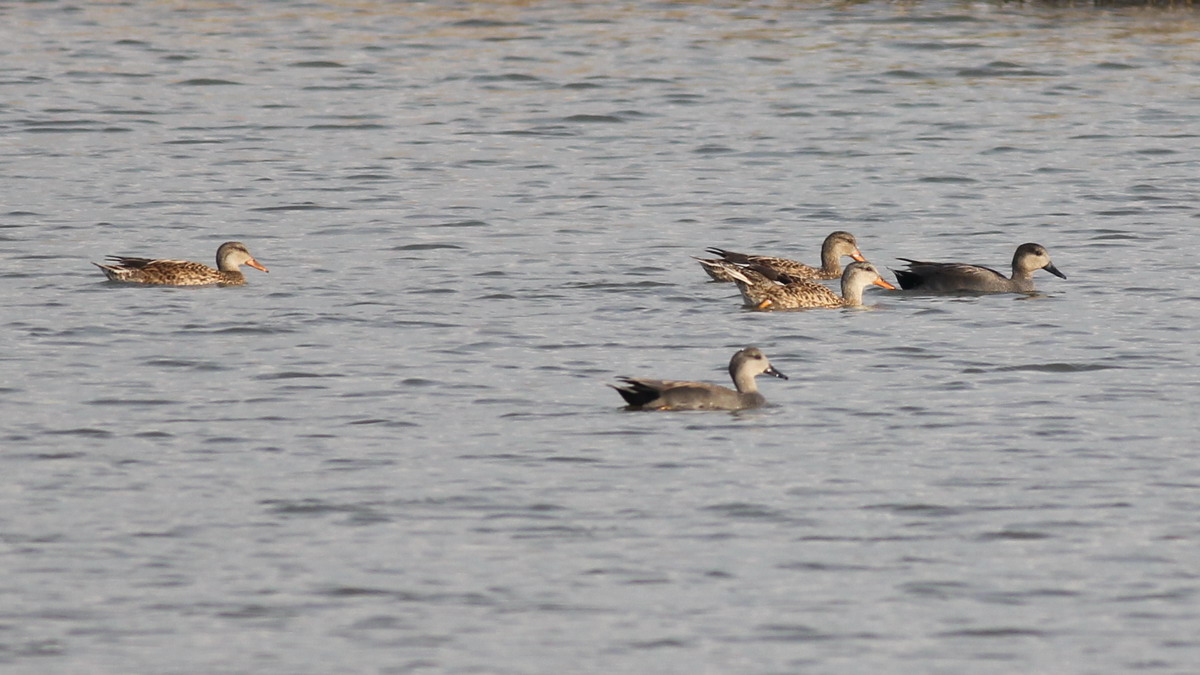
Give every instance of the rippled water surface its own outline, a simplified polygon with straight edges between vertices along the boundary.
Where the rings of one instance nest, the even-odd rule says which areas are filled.
[[[719,3],[29,2],[0,5],[0,295],[0,407],[0,668],[7,673],[776,673],[1193,672],[1200,661],[1197,277],[1200,98],[1200,16],[1193,11],[975,3]],[[691,258],[709,245],[816,260],[822,237],[849,229],[874,263],[896,267],[896,256],[1007,266],[1018,243],[1043,243],[1068,279],[1038,273],[1039,296],[926,296],[870,290],[867,310],[747,312],[732,286],[710,282]],[[628,413],[606,383],[623,374],[724,381],[729,355],[754,343],[791,379],[760,381],[771,407],[743,413]],[[113,253],[210,261],[218,244],[241,239],[271,273],[248,270],[244,288],[161,288],[112,285],[90,263]]]

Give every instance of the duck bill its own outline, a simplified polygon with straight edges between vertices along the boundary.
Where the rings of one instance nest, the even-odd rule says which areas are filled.
[[[867,259],[861,253],[859,249],[855,248],[850,254],[850,257],[856,261],[861,262],[867,262]]]
[[[1068,278],[1050,262],[1042,268],[1054,275],[1063,279]]]
[[[890,290],[896,290],[896,287],[882,278],[879,278],[872,282],[872,283],[877,286]]]
[[[765,373],[781,379],[788,380],[788,376],[782,373],[772,366],[763,371]]]
[[[269,271],[267,268],[254,259],[253,258],[244,263],[249,266],[264,272],[264,273],[268,273]]]

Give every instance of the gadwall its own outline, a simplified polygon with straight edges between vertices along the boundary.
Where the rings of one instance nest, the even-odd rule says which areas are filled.
[[[620,386],[610,384],[626,401],[628,410],[737,410],[760,407],[766,403],[765,398],[758,391],[755,379],[758,374],[767,374],[786,380],[787,376],[775,369],[761,350],[755,347],[747,347],[734,354],[729,365],[729,372],[737,391],[719,385],[703,382],[662,380],[624,377],[619,378],[624,384]]]
[[[841,277],[842,271],[840,260],[844,256],[850,257],[857,261],[865,261],[852,234],[842,231],[835,231],[828,235],[823,242],[821,256],[822,266],[818,268],[785,258],[739,253],[713,247],[706,249],[709,253],[720,256],[719,260],[744,266],[755,265],[772,269],[794,281],[809,279],[835,279]],[[735,280],[724,267],[708,264],[719,261],[697,258],[709,276],[718,281],[731,282]]]
[[[811,281],[800,281],[782,285],[771,283],[760,283],[740,271],[732,272],[746,305],[756,309],[785,309],[857,307],[862,305],[863,293],[866,286],[875,285],[894,291],[894,286],[882,278],[876,268],[868,262],[854,262],[847,266],[841,278],[841,297],[825,286]]]
[[[1024,243],[1017,248],[1012,261],[1012,278],[1006,278],[1002,273],[987,267],[962,263],[923,262],[904,258],[898,258],[908,263],[908,270],[892,270],[901,288],[937,292],[968,292],[991,293],[1019,292],[1028,293],[1034,291],[1033,274],[1037,269],[1043,269],[1065,280],[1065,275],[1054,266],[1045,247],[1035,243]]]
[[[245,278],[239,267],[244,264],[265,272],[269,271],[254,259],[241,242],[226,242],[219,247],[216,255],[217,269],[195,262],[178,260],[117,256],[107,256],[108,264],[92,263],[102,270],[110,280],[124,282],[163,285],[241,285],[245,283]]]

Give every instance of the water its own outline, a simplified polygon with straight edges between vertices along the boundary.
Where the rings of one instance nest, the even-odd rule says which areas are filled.
[[[1200,659],[1197,562],[1197,276],[1187,252],[1196,250],[1200,21],[1192,11],[993,4],[563,3],[46,3],[1,7],[2,327],[0,459],[0,667],[11,673],[712,672],[1193,672]],[[1068,280],[1038,274],[1039,296],[935,297],[868,292],[871,310],[758,313],[741,310],[735,288],[711,282],[690,258],[707,246],[785,254],[813,263],[821,238],[834,229],[854,231],[866,256],[886,267],[898,256],[971,261],[1004,268],[1019,242],[1043,243]],[[755,343],[791,378],[760,383],[773,407],[744,413],[627,414],[606,383],[623,374],[722,381],[730,354]],[[237,289],[112,286],[89,263],[111,253],[211,260],[218,243],[238,238],[271,270]]]

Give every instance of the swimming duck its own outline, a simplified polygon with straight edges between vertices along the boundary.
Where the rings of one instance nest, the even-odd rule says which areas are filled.
[[[1028,293],[1034,291],[1033,274],[1037,269],[1043,269],[1065,280],[1065,275],[1054,266],[1046,249],[1037,243],[1024,243],[1017,248],[1012,261],[1012,277],[1007,279],[1002,273],[984,266],[959,263],[926,262],[903,258],[898,258],[908,263],[907,270],[892,270],[901,288],[940,292],[968,292],[991,293],[1019,292]]]
[[[846,255],[857,261],[865,261],[852,234],[842,231],[835,231],[828,235],[823,242],[821,255],[822,266],[818,268],[785,258],[737,253],[714,247],[705,250],[709,253],[720,256],[720,261],[744,265],[757,265],[773,269],[795,281],[807,279],[836,279],[842,275],[841,258]],[[724,268],[707,264],[718,261],[696,258],[713,280],[730,282],[735,280]]]
[[[854,262],[847,266],[842,275],[840,296],[825,286],[812,281],[799,281],[784,285],[768,285],[757,283],[751,278],[739,271],[732,272],[747,306],[758,309],[840,308],[861,306],[865,287],[869,285],[875,285],[894,291],[894,286],[882,278],[877,269],[868,262]]]
[[[134,283],[162,285],[244,285],[245,278],[239,267],[244,264],[265,272],[269,271],[254,259],[241,242],[226,242],[219,247],[216,255],[217,269],[195,262],[178,260],[117,256],[107,256],[108,264],[92,263],[103,271],[109,280]]]
[[[785,284],[797,280],[769,266],[754,264],[740,265],[720,259],[703,259],[693,256],[711,276],[716,280],[726,279],[730,281],[734,281],[733,271],[738,271],[755,283],[770,285]]]
[[[765,406],[766,400],[758,390],[755,379],[759,374],[767,374],[786,380],[787,376],[775,369],[761,350],[755,347],[747,347],[734,354],[729,365],[729,372],[737,391],[719,385],[703,382],[663,380],[624,377],[618,378],[623,384],[619,386],[610,384],[626,401],[628,410],[738,410]]]

